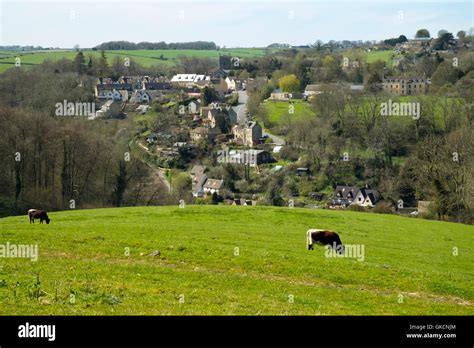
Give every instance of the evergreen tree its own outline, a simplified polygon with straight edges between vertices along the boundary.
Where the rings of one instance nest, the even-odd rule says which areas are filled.
[[[83,53],[80,51],[79,51],[76,56],[73,62],[74,69],[79,75],[83,75],[86,71],[86,67],[85,60]]]
[[[109,72],[109,67],[108,63],[107,58],[104,51],[101,51],[101,56],[99,61],[98,72],[99,76],[104,77],[108,76]]]

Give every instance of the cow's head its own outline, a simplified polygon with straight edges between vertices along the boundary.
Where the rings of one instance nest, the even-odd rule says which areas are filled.
[[[47,224],[49,224],[51,220],[49,218],[45,218],[47,219],[45,220]]]

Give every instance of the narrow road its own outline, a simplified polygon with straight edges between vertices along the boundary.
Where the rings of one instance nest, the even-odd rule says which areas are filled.
[[[272,138],[274,144],[277,145],[281,145],[281,146],[285,145],[285,140],[283,138],[270,133],[268,131],[264,130],[262,130],[262,134],[265,136],[266,135],[270,138]]]
[[[170,191],[171,193],[171,187],[170,183],[166,177],[165,174],[166,169],[160,168],[153,168],[151,169],[155,169],[159,177],[166,187],[169,194]]]
[[[143,163],[147,164],[151,169],[155,171],[155,172],[158,176],[167,189],[168,192],[171,192],[171,187],[170,183],[166,177],[164,173],[165,173],[166,169],[159,167],[155,167],[146,162],[143,161]],[[149,153],[149,149],[137,140],[135,140],[138,145],[145,151]]]
[[[237,116],[237,123],[241,124],[245,122],[245,113],[246,105],[248,100],[248,96],[246,91],[238,91],[239,99],[239,103],[238,105],[233,107],[233,110],[236,112]]]

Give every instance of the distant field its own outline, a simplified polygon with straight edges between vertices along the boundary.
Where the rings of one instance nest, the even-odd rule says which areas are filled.
[[[380,99],[380,102],[386,102],[390,99],[394,102],[414,103],[431,100],[436,102],[436,106],[433,111],[420,109],[421,114],[420,117],[428,117],[433,118],[436,126],[440,129],[444,129],[445,125],[443,116],[445,111],[443,107],[447,110],[454,109],[455,107],[454,103],[457,102],[461,104],[462,100],[461,98],[454,99],[449,97],[443,97],[427,95],[421,95],[419,96],[413,95],[411,96],[387,96],[383,99]],[[285,117],[291,117],[292,121],[305,116],[314,116],[317,114],[311,108],[310,104],[307,102],[303,102],[300,100],[294,100],[294,114],[289,114],[289,103],[285,101],[270,101],[266,100],[262,104],[268,112],[269,120],[274,126],[285,122]],[[393,122],[414,122],[413,117],[401,116],[390,116],[390,120]],[[346,111],[350,111],[349,106],[348,106]]]
[[[391,50],[387,50],[385,51],[377,51],[367,52],[366,55],[366,62],[368,63],[372,63],[378,60],[381,60],[387,63],[388,66],[392,66],[393,62],[393,58],[402,56],[396,54]]]
[[[9,315],[231,315],[474,315],[474,309],[474,228],[467,225],[380,214],[270,207],[187,206],[183,209],[176,207],[142,207],[67,211],[50,213],[50,225],[28,224],[27,215],[0,219],[0,244],[38,244],[39,254],[37,262],[16,258],[0,258],[0,315]],[[306,251],[305,234],[308,227],[333,229],[338,232],[344,244],[363,244],[365,249],[364,259],[325,257],[324,247],[316,246],[314,251]],[[453,247],[458,247],[458,256],[453,255]],[[151,256],[152,251],[161,251],[159,256]]]
[[[266,100],[263,104],[268,113],[269,121],[274,124],[277,124],[283,121],[286,116],[290,117],[293,119],[297,119],[307,115],[308,116],[313,116],[316,114],[311,109],[309,104],[300,100],[293,100],[293,104],[289,104],[289,102],[285,101],[276,101]],[[290,106],[294,107],[292,115],[290,112]]]
[[[233,57],[244,58],[261,57],[276,50],[275,49],[255,48],[236,48],[234,49],[208,50],[123,50],[105,51],[110,63],[115,57],[125,58],[127,57],[144,66],[150,66],[158,64],[169,66],[174,65],[178,56],[199,57],[207,57],[217,59],[220,54],[228,54]],[[10,68],[14,67],[15,57],[19,57],[25,66],[39,64],[48,59],[55,61],[65,58],[73,60],[78,52],[71,50],[62,50],[60,51],[24,52],[6,51],[0,51],[0,72],[4,71]],[[89,56],[100,57],[101,51],[83,50],[86,60]]]
[[[117,50],[105,51],[110,62],[117,56],[123,58],[128,57],[140,64],[146,66],[150,66],[159,64],[167,66],[171,66],[175,64],[176,60],[179,56],[216,58],[221,54],[228,54],[233,57],[246,58],[261,57],[279,50],[278,49],[258,48],[231,48],[233,49],[209,50]],[[20,57],[21,61],[24,66],[39,64],[48,59],[55,61],[64,58],[73,60],[76,55],[76,51],[70,50],[28,52],[6,51],[0,51],[0,73],[14,67],[15,57]],[[382,60],[386,62],[391,66],[393,57],[397,56],[390,50],[385,51],[375,51],[366,53],[366,61],[370,63],[378,60]],[[94,51],[87,49],[83,51],[87,59],[88,56],[100,57],[100,51]]]

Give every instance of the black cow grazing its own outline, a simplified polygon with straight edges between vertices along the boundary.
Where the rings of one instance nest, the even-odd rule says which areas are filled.
[[[307,250],[314,250],[314,243],[321,245],[329,245],[340,253],[340,254],[344,252],[342,242],[338,234],[332,231],[326,230],[312,229],[307,230]]]
[[[28,214],[30,222],[30,225],[32,222],[33,224],[35,219],[40,219],[40,224],[42,224],[44,220],[48,224],[49,224],[51,220],[49,218],[46,211],[44,210],[34,209],[30,209],[29,211],[28,209]]]

